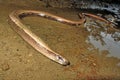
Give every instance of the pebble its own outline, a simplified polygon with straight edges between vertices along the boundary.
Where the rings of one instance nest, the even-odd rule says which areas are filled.
[[[4,63],[1,65],[1,69],[4,71],[6,71],[10,69],[10,67],[8,63]]]

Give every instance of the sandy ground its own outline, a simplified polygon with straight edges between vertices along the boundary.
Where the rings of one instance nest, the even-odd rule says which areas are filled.
[[[74,10],[68,9],[46,8],[44,4],[36,0],[11,0],[13,1],[7,0],[0,0],[0,80],[120,80],[120,53],[119,55],[120,49],[119,50],[120,44],[119,40],[114,42],[115,45],[112,45],[112,51],[114,52],[109,52],[111,51],[111,47],[106,49],[107,48],[103,47],[107,50],[101,50],[97,47],[91,43],[88,43],[91,41],[87,38],[91,35],[90,31],[89,33],[85,27],[84,29],[84,24],[81,25],[76,27],[77,26],[71,26],[42,18],[34,17],[27,17],[23,19],[23,23],[27,25],[36,35],[40,36],[51,49],[62,55],[68,59],[71,63],[71,65],[67,66],[62,66],[52,61],[45,57],[40,53],[38,52],[22,39],[16,32],[11,29],[8,15],[14,10],[25,9],[40,10],[49,12],[69,19],[77,20],[79,19],[77,15],[76,15],[78,12]],[[99,38],[97,37],[101,37],[97,32],[96,34],[92,34],[92,36],[96,37],[97,36],[95,44],[98,40],[102,42],[96,45],[98,45],[102,44],[103,45],[108,44],[102,39],[104,38]],[[112,33],[112,35],[115,31],[110,32],[106,33]],[[106,32],[101,29],[98,31],[102,30],[100,31]],[[117,50],[115,50],[116,48],[116,44],[117,46]],[[109,54],[114,54],[110,56],[109,55]],[[117,54],[117,56],[113,55]]]

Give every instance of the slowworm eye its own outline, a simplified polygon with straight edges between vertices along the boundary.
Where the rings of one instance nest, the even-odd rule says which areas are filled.
[[[57,55],[57,59],[63,60],[62,57],[58,56]]]

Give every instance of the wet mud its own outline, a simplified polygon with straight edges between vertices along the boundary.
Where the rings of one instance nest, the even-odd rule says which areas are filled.
[[[27,17],[22,20],[23,23],[38,36],[40,36],[43,40],[50,48],[63,56],[68,59],[71,63],[69,66],[63,66],[52,61],[47,58],[33,48],[26,42],[14,31],[13,31],[9,22],[9,18],[8,16],[12,11],[17,10],[24,9],[28,10],[29,9],[46,11],[65,18],[75,20],[79,20],[79,17],[77,15],[78,11],[70,9],[52,8],[53,7],[47,8],[46,9],[45,4],[39,1],[29,0],[11,0],[13,1],[5,0],[1,0],[0,3],[0,57],[0,80],[119,80],[120,78],[120,34],[119,30],[115,30],[112,28],[107,24],[98,20],[86,17],[87,20],[86,23],[79,26],[72,26],[64,24],[54,21],[43,18],[33,16]]]

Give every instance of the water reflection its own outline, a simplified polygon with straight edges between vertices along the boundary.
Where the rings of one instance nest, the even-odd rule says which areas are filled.
[[[91,44],[96,48],[100,50],[98,51],[108,50],[109,53],[111,53],[107,56],[112,56],[120,58],[120,31],[117,31],[110,28],[107,24],[100,22],[90,19],[89,18],[87,23],[85,23],[84,28],[85,26],[88,32],[89,30],[89,35],[86,41],[87,43]]]

